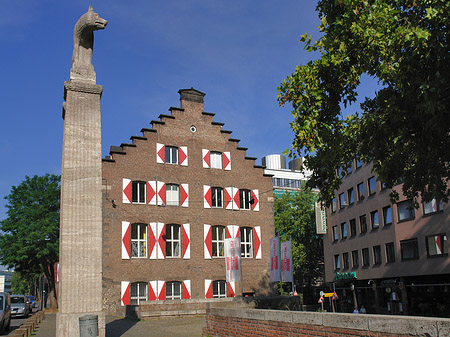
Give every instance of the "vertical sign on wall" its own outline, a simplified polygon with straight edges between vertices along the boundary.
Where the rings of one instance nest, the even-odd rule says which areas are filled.
[[[285,282],[293,282],[292,260],[292,254],[291,241],[289,241],[281,243],[281,267],[282,281]]]
[[[270,239],[270,282],[277,282],[281,281],[280,268],[280,239],[279,237],[275,237]]]
[[[327,233],[326,220],[326,213],[320,202],[316,202],[315,205],[316,228],[316,233],[319,234],[325,234]]]
[[[241,281],[241,277],[240,244],[240,237],[236,238],[231,238],[225,239],[225,244],[224,251],[226,267],[226,281],[229,282],[237,281]]]

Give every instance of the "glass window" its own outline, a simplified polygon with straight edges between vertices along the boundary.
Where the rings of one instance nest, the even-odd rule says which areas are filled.
[[[347,174],[351,174],[352,172],[352,163],[349,163],[349,165],[347,169]]]
[[[358,250],[354,250],[353,252],[352,250],[352,268],[358,268],[359,266],[359,257]]]
[[[341,267],[340,256],[339,254],[335,255],[334,254],[334,258],[335,270],[340,270]]]
[[[341,233],[342,239],[346,238],[347,236],[347,226],[346,222],[342,223],[341,224]]]
[[[216,208],[223,208],[223,188],[219,187],[212,187],[211,190],[211,207]]]
[[[171,206],[178,206],[179,204],[179,186],[174,184],[166,184],[166,205]]]
[[[363,262],[363,266],[366,267],[370,265],[369,254],[369,248],[365,248],[363,249],[362,250],[362,256]]]
[[[166,257],[180,257],[181,237],[180,233],[181,229],[181,225],[172,224],[168,224],[170,225],[166,225]]]
[[[219,281],[213,281],[212,285],[213,291],[213,298],[225,298],[226,296],[226,281],[222,280],[217,280]]]
[[[252,228],[244,227],[240,227],[240,231],[241,249],[241,257],[246,258],[251,258],[252,256]]]
[[[379,245],[377,245],[373,247],[374,260],[374,264],[377,265],[381,264],[381,246]]]
[[[382,181],[380,182],[381,190],[385,190],[387,187],[386,183]]]
[[[372,230],[375,229],[377,229],[379,226],[379,222],[378,211],[374,211],[370,213],[371,217],[371,222]]]
[[[349,205],[353,204],[354,202],[354,192],[353,188],[349,188],[351,189],[348,189],[347,194],[347,198]]]
[[[332,200],[332,212],[336,212],[337,208],[336,200],[335,196]]]
[[[131,258],[143,258],[147,257],[147,224],[131,224]]]
[[[391,210],[391,206],[387,206],[383,208],[383,221],[384,225],[388,225],[392,224],[392,217]]]
[[[362,215],[359,217],[360,223],[360,232],[362,233],[366,233],[367,231],[367,219],[366,215]]]
[[[142,181],[132,181],[132,203],[146,203],[145,197],[146,195],[146,183]]]
[[[339,198],[340,208],[341,209],[345,207],[347,205],[345,201],[345,197],[344,193],[340,193],[342,194],[339,194]]]
[[[131,283],[130,292],[130,304],[133,305],[138,305],[143,301],[147,301],[148,299],[148,283],[146,282],[137,282],[135,283]]]
[[[402,260],[412,260],[417,259],[419,258],[418,249],[418,244],[417,239],[409,239],[411,240],[406,240],[400,241],[401,251],[401,256]]]
[[[169,146],[165,146],[165,163],[173,164],[177,164],[178,162],[178,148],[176,147]]]
[[[389,242],[391,243],[386,243],[386,257],[387,263],[391,263],[395,262],[395,247],[393,242]]]
[[[338,172],[338,176],[341,178],[344,176],[342,167],[339,167]]]
[[[365,194],[364,187],[364,183],[362,182],[357,185],[358,201],[359,199],[359,201],[364,199]]]
[[[251,209],[251,202],[250,204],[251,198],[251,191],[246,189],[241,189],[239,190],[240,202],[240,209],[249,210]]]
[[[356,169],[360,168],[361,166],[362,168],[363,161],[358,158],[356,158]]]
[[[375,194],[376,192],[376,181],[374,176],[368,179],[368,194],[369,196]]]
[[[343,253],[343,269],[345,270],[349,269],[349,256],[348,252],[344,252],[346,253]]]
[[[224,247],[225,231],[225,227],[223,226],[213,226],[212,229],[212,256],[215,257],[223,257],[224,255]]]
[[[332,227],[333,241],[337,241],[339,237],[338,232],[338,227],[336,226],[334,226]]]
[[[222,169],[222,153],[220,152],[215,152],[211,151],[210,154],[210,166],[211,168]]]
[[[407,200],[397,203],[398,219],[398,221],[404,221],[414,219],[415,215],[414,207],[412,201],[413,200]]]
[[[353,236],[351,237],[356,236],[357,232],[356,223],[356,219],[351,219],[350,222],[350,235]]]
[[[432,256],[447,255],[447,239],[446,234],[436,234],[438,235],[427,236],[426,239],[427,254],[428,256]]]
[[[443,201],[437,202],[436,199],[434,199],[429,202],[425,203],[424,201],[423,206],[424,214],[429,214],[437,212],[442,210],[443,208]]]
[[[181,282],[166,282],[166,300],[182,299],[181,284]]]

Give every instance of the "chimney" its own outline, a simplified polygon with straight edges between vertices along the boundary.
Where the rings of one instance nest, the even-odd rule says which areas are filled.
[[[190,89],[181,89],[177,92],[180,94],[180,107],[187,110],[198,110],[203,113],[204,102],[204,98],[205,94],[191,87]]]

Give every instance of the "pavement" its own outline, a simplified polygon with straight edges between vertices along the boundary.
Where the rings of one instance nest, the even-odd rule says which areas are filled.
[[[170,317],[152,318],[139,321],[134,319],[121,317],[106,316],[106,337],[117,337],[121,336],[130,337],[181,337],[185,336],[190,337],[196,337],[201,336],[203,327],[205,323],[205,316],[190,316]],[[35,337],[54,337],[56,329],[56,314],[46,313],[45,318],[40,324],[38,328],[32,336]]]

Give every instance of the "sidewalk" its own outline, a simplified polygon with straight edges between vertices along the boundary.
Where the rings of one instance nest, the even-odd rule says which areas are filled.
[[[149,336],[156,337],[184,337],[182,336],[196,337],[201,336],[204,323],[204,316],[193,316],[171,317],[154,318],[141,321],[125,318],[106,316],[106,337],[117,337],[121,336],[130,337],[145,337]],[[33,335],[35,337],[54,337],[56,329],[56,314],[46,314],[44,319],[36,331]]]

